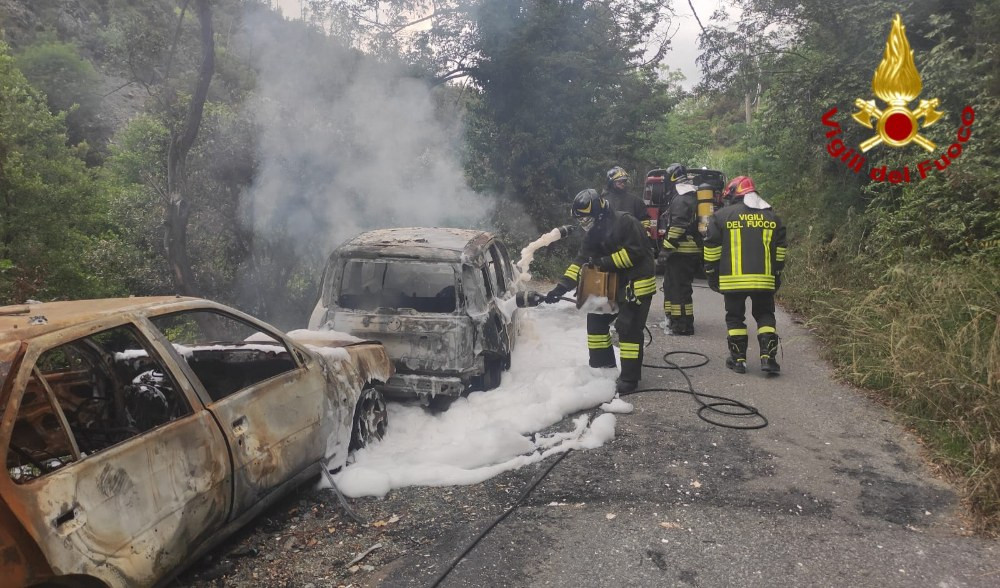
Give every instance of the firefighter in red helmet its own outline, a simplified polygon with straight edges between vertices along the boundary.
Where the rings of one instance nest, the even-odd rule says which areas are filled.
[[[728,204],[714,213],[710,220],[703,253],[706,275],[712,289],[723,294],[725,301],[728,346],[730,354],[726,361],[726,366],[738,373],[746,373],[746,356],[748,345],[748,332],[745,320],[747,297],[751,302],[751,312],[756,322],[762,372],[775,375],[781,370],[776,358],[778,347],[775,316],[774,294],[780,286],[786,253],[786,235],[784,226],[769,204],[760,197],[751,178],[739,175],[730,181],[723,194]]]

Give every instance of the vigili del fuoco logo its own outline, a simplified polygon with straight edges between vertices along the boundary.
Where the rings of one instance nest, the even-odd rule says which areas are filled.
[[[881,109],[874,99],[855,99],[854,106],[859,109],[853,116],[853,120],[864,127],[874,130],[875,134],[861,143],[857,150],[848,146],[838,137],[842,132],[840,125],[832,118],[839,112],[835,106],[823,115],[821,123],[830,128],[825,135],[829,139],[826,148],[830,156],[843,162],[855,173],[861,173],[867,163],[863,154],[881,145],[900,149],[914,142],[931,154],[937,150],[936,144],[921,134],[921,130],[934,124],[945,113],[938,110],[941,101],[937,98],[921,99],[915,110],[911,110],[908,105],[919,96],[922,90],[922,83],[899,13],[894,18],[886,45],[884,55],[873,76],[872,87],[873,93],[887,105]],[[914,178],[922,180],[935,171],[942,171],[961,155],[964,144],[970,139],[975,115],[973,106],[966,106],[961,113],[961,124],[956,133],[956,141],[940,151],[936,158],[920,160],[913,175],[909,166],[887,171],[887,166],[871,166],[870,178],[875,182],[908,183]]]

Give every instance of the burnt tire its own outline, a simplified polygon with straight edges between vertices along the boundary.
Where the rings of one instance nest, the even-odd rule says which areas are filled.
[[[388,419],[386,402],[381,392],[371,386],[363,389],[354,413],[349,451],[357,450],[383,438],[386,431]]]
[[[499,359],[487,359],[485,362],[485,372],[483,376],[483,390],[491,390],[500,386],[501,382],[502,374],[504,367],[504,362]]]

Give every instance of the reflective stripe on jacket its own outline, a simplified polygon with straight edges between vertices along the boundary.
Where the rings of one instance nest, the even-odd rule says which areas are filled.
[[[702,251],[699,241],[700,235],[697,230],[697,193],[692,189],[683,194],[679,193],[672,198],[667,209],[661,217],[659,226],[666,229],[666,233],[662,245],[664,250],[674,253],[701,255]]]
[[[647,235],[638,219],[630,214],[612,210],[605,214],[584,237],[578,254],[558,282],[571,289],[576,287],[579,279],[580,268],[592,258],[597,268],[603,271],[616,272],[619,276],[619,286],[617,297],[619,303],[625,302],[629,290],[637,297],[652,295],[657,290],[654,274],[654,262]]]
[[[708,234],[705,240],[703,258],[706,266],[714,267],[719,279],[719,290],[724,291],[775,291],[775,278],[783,269],[786,251],[786,238],[785,229],[779,217],[770,209],[752,209],[740,201],[716,211],[709,221]]]

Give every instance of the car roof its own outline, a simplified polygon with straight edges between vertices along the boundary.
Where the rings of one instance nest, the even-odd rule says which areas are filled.
[[[176,296],[161,296],[159,297],[135,297],[69,301],[0,306],[0,343],[30,339],[68,327],[120,313],[151,310],[166,311],[175,306],[179,309],[193,302],[200,302],[208,306],[216,307],[214,303],[196,298]]]
[[[333,257],[392,258],[455,262],[474,261],[482,256],[494,236],[490,232],[476,230],[447,228],[410,227],[373,230],[358,235],[334,250]]]

